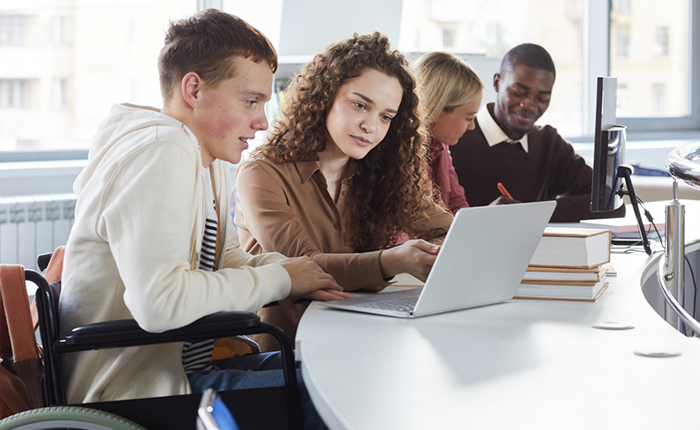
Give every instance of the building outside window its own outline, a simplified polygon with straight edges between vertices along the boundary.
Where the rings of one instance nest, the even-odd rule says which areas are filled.
[[[614,0],[613,3],[613,10],[616,12],[625,14],[626,13],[630,13],[631,11],[631,0]]]
[[[223,0],[198,0],[200,10],[203,9],[209,8],[222,9],[223,7]]]
[[[655,28],[655,35],[654,54],[660,56],[669,56],[669,27],[665,26]]]
[[[68,79],[62,78],[57,78],[59,79],[54,79],[52,87],[52,105],[54,109],[60,110],[68,108]]]
[[[652,85],[652,101],[651,112],[655,114],[666,114],[666,85],[662,83],[656,83]]]
[[[422,53],[445,49],[459,55],[475,69],[484,83],[486,89],[482,103],[491,102],[495,97],[492,85],[493,74],[498,71],[502,57],[510,48],[525,41],[541,44],[551,53],[557,68],[557,77],[552,103],[540,122],[556,124],[559,131],[568,136],[581,136],[583,132],[582,101],[582,47],[581,30],[583,2],[575,0],[529,0],[515,2],[511,0],[404,0],[398,46],[400,50],[416,57]],[[454,30],[454,43],[447,43],[452,36],[445,37],[445,28]],[[423,39],[416,43],[414,35],[419,28]]]
[[[284,0],[226,0],[112,0],[105,2],[62,0],[33,0],[28,2],[0,2],[0,141],[0,151],[49,150],[84,150],[88,148],[99,124],[106,116],[114,103],[123,102],[160,107],[162,103],[157,66],[157,60],[169,23],[192,15],[200,8],[217,8],[239,15],[274,39],[267,25],[259,21],[279,13]],[[37,118],[41,118],[42,127],[36,127]]]
[[[609,52],[609,68],[595,73],[614,75],[625,87],[619,116],[655,119],[639,123],[649,128],[657,127],[659,117],[688,118],[697,111],[690,108],[697,83],[690,79],[691,66],[689,53],[699,49],[691,44],[691,17],[700,16],[692,12],[690,0],[674,0],[673,7],[659,7],[659,0],[612,1],[612,11],[603,6],[597,15],[588,17],[592,4],[608,4],[606,0],[404,0],[396,18],[400,23],[398,39],[391,43],[411,59],[424,52],[445,49],[460,55],[476,69],[485,85],[484,102],[493,101],[492,79],[504,54],[515,45],[527,41],[542,44],[551,54],[558,70],[552,103],[540,122],[555,125],[564,136],[572,138],[587,136],[591,111],[591,77],[586,59]],[[98,124],[117,101],[158,106],[162,103],[155,63],[169,22],[191,15],[200,7],[218,7],[247,19],[275,41],[282,24],[270,25],[272,14],[284,21],[282,10],[291,0],[261,0],[254,4],[245,0],[114,0],[96,3],[67,0],[34,0],[30,2],[0,2],[0,109],[0,150],[23,150],[22,142],[31,142],[31,148],[48,149],[87,149]],[[589,46],[587,35],[599,28],[601,21],[610,26],[603,45]],[[30,126],[40,116],[47,126],[39,128]],[[663,98],[654,87],[663,83]]]
[[[618,57],[625,57],[629,56],[630,52],[630,27],[626,25],[623,25],[616,28],[616,53]]]
[[[627,84],[627,106],[629,110],[624,116],[634,118],[682,118],[690,115],[692,85],[690,71],[691,31],[689,18],[690,10],[690,1],[673,1],[674,7],[658,7],[661,3],[655,0],[635,0],[633,9],[625,16],[611,15],[611,34],[617,34],[618,55],[610,55],[610,76],[618,77],[618,83],[623,82]],[[629,47],[626,57],[619,57],[620,45]],[[648,125],[649,121],[644,121],[642,125]],[[621,37],[621,33],[627,36]]]
[[[625,117],[630,115],[629,102],[628,88],[626,83],[622,83],[618,81],[617,90],[617,104],[616,111],[617,115],[621,117]]]
[[[568,16],[573,16],[575,17],[580,16],[581,6],[581,1],[579,0],[566,0],[566,5],[565,14]]]
[[[67,45],[68,41],[68,30],[67,17],[63,16],[55,16],[51,18],[51,43],[54,45]]]
[[[8,14],[4,15],[0,14],[0,45],[16,45],[20,46],[24,44],[24,16]]]
[[[454,48],[455,46],[456,33],[455,30],[451,29],[443,29],[442,32],[442,44],[443,48]]]
[[[6,109],[10,108],[19,109],[25,107],[25,81],[21,79],[0,79],[0,109]]]

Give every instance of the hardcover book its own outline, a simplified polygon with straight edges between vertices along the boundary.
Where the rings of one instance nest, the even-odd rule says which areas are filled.
[[[609,265],[601,265],[591,268],[532,266],[528,266],[527,270],[523,277],[522,283],[530,283],[572,281],[597,282],[601,280],[603,276],[607,272]]]
[[[601,281],[588,284],[589,285],[561,284],[552,285],[550,284],[521,284],[518,289],[515,295],[514,299],[534,299],[557,300],[592,301],[596,301],[608,286],[607,281],[604,276]]]
[[[611,236],[611,231],[606,229],[547,227],[530,262],[530,266],[563,267],[592,268],[610,262]]]

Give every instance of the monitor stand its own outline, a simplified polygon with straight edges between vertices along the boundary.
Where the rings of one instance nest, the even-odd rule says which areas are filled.
[[[640,213],[637,199],[631,179],[632,167],[624,165],[619,165],[617,173],[618,177],[624,178],[627,186],[632,206],[638,223],[638,227],[642,240],[642,244],[646,253],[651,256],[652,252]]]

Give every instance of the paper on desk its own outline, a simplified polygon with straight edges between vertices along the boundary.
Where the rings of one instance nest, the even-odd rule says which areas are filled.
[[[617,276],[617,272],[613,265],[611,263],[607,263],[602,266],[605,268],[606,272],[605,271],[606,276],[611,277],[615,277]]]
[[[407,273],[402,273],[397,275],[393,278],[393,282],[390,286],[399,287],[421,287],[425,284],[418,279]]]

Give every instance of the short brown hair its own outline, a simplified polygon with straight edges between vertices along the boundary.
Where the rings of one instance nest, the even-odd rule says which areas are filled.
[[[162,96],[166,102],[170,100],[176,83],[189,72],[196,72],[208,86],[215,86],[220,82],[233,76],[235,72],[232,63],[236,57],[247,58],[257,63],[265,61],[269,64],[273,73],[277,70],[277,53],[269,40],[259,31],[243,20],[233,15],[214,9],[205,9],[188,18],[172,22],[166,34],[164,45],[159,56],[158,64]]]

